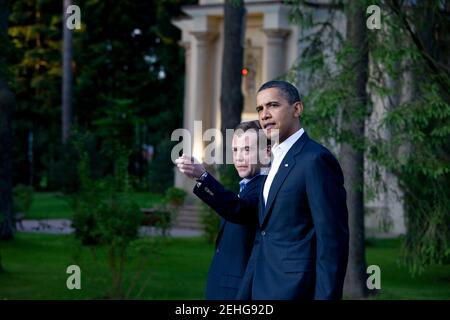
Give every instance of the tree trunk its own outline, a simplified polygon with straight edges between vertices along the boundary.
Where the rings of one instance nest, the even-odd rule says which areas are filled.
[[[8,87],[5,76],[2,72],[6,67],[0,65],[0,240],[8,240],[13,239],[14,235],[13,218],[12,178],[12,135],[11,118],[15,103],[14,97]],[[8,21],[7,1],[0,0],[0,41],[7,37],[7,19]],[[6,59],[0,56],[0,64],[4,63]]]
[[[72,4],[72,0],[63,0],[63,69],[62,92],[62,142],[66,143],[70,133],[72,122],[72,83],[73,79],[72,70],[72,33],[73,31],[68,28],[66,24],[67,13],[66,12],[67,8]]]
[[[243,95],[241,89],[244,46],[244,37],[245,27],[244,23],[245,13],[245,8],[242,0],[226,0],[224,7],[224,45],[222,61],[221,94],[220,100],[221,106],[221,130],[223,138],[223,149],[224,162],[227,153],[231,153],[231,146],[226,146],[225,136],[226,129],[234,129],[241,121],[241,115],[243,107]]]
[[[366,87],[368,74],[368,53],[367,30],[365,23],[365,9],[359,0],[349,0],[347,14],[347,40],[353,51],[349,55],[348,64],[354,76],[349,84],[349,99],[343,110],[345,116],[343,122],[342,129],[352,137],[358,140],[357,144],[349,143],[344,143],[341,148],[341,159],[347,193],[347,203],[349,214],[349,227],[350,237],[349,258],[344,288],[344,296],[353,299],[358,299],[367,297],[365,251],[364,210],[364,198],[363,194],[364,178],[364,154],[363,149],[364,125],[367,101]]]

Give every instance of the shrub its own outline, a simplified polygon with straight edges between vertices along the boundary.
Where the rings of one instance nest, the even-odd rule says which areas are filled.
[[[83,131],[75,129],[72,133],[67,143],[58,145],[55,149],[56,153],[53,158],[49,161],[48,168],[48,189],[53,190],[60,190],[68,195],[77,192],[80,187],[80,179],[78,170],[81,152],[86,153],[89,160],[87,173],[93,178],[99,178],[106,169],[109,163],[105,157],[102,157],[98,150],[98,140],[93,134],[88,131]]]
[[[33,201],[33,187],[20,184],[13,188],[14,209],[14,213],[19,212],[28,213]]]
[[[185,190],[179,188],[173,187],[171,187],[166,190],[165,197],[166,201],[170,204],[174,206],[180,207],[183,203],[187,194]]]
[[[148,175],[150,191],[153,192],[161,192],[161,190],[166,190],[172,186],[174,179],[174,167],[171,158],[171,152],[174,142],[163,139],[156,148],[155,155],[153,159],[148,166]]]
[[[180,207],[183,205],[187,193],[183,190],[175,187],[171,187],[166,190],[164,197],[164,200],[162,205],[155,207],[152,213],[152,220],[154,221],[153,225],[157,228],[161,230],[163,236],[167,235],[167,230],[171,228],[177,217],[178,216]]]
[[[75,235],[84,245],[105,244],[108,248],[108,261],[112,276],[112,285],[109,297],[117,299],[125,297],[123,282],[124,267],[127,260],[127,250],[131,242],[138,238],[138,230],[142,220],[142,215],[137,204],[130,199],[130,181],[128,177],[128,152],[121,147],[117,147],[117,157],[114,176],[94,181],[88,176],[89,158],[87,154],[82,152],[79,168],[79,172],[81,187],[79,193],[71,199],[74,210],[74,217],[72,225],[75,229]]]

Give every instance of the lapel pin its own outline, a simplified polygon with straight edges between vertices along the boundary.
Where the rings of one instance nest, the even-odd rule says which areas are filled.
[[[288,164],[286,162],[285,167],[288,167]]]

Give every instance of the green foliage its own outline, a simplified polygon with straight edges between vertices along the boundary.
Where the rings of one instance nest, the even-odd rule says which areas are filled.
[[[31,186],[27,186],[22,184],[20,184],[13,188],[14,210],[14,212],[18,212],[29,213],[29,211],[33,201],[33,189]]]
[[[184,190],[179,188],[173,187],[169,187],[166,191],[165,195],[166,201],[172,205],[177,206],[181,206],[183,203],[187,194],[188,193]]]
[[[167,189],[163,197],[161,204],[155,205],[145,220],[145,224],[153,226],[161,230],[161,235],[166,236],[168,231],[172,227],[179,213],[179,211],[183,204],[187,194],[184,190],[174,187],[172,187]]]
[[[76,231],[76,236],[85,244],[120,242],[126,243],[137,236],[137,227],[140,225],[141,217],[138,205],[132,199],[130,195],[131,189],[127,169],[128,165],[127,152],[121,148],[117,148],[117,156],[114,176],[105,177],[101,179],[93,180],[90,173],[90,161],[86,152],[81,151],[81,158],[78,169],[80,180],[81,188],[78,194],[73,197],[72,204],[75,212],[74,217],[73,224]]]
[[[149,182],[149,191],[154,192],[160,192],[169,188],[173,185],[174,177],[174,167],[173,163],[171,159],[171,151],[175,143],[167,139],[163,139],[165,140],[160,141],[156,149],[155,154],[153,160],[149,163],[148,168],[148,175],[147,179]]]
[[[450,75],[444,67],[436,72],[430,70],[430,64],[424,54],[409,37],[398,17],[395,11],[384,19],[391,32],[384,32],[376,35],[377,45],[373,47],[374,60],[385,66],[387,76],[398,81],[410,81],[410,98],[391,106],[379,128],[389,130],[390,135],[389,139],[377,137],[369,149],[369,156],[397,175],[403,194],[404,206],[406,215],[407,233],[404,240],[402,253],[403,261],[414,274],[423,272],[426,267],[436,263],[444,264],[450,262],[450,217],[449,213],[450,203],[448,196],[450,192],[450,102],[448,91],[450,84]],[[420,32],[424,30],[422,9],[423,3],[410,13],[409,19],[416,17],[415,24]],[[447,21],[436,11],[433,17],[433,28],[440,24],[449,26]],[[439,55],[448,55],[448,49],[440,48],[441,52],[437,55],[431,56],[433,63],[439,64]],[[379,94],[383,97],[392,97],[394,92],[382,89]],[[431,39],[429,34],[427,40],[441,45],[440,40]],[[383,82],[372,81],[379,86],[383,88]],[[404,73],[410,74],[410,79],[403,77]],[[430,25],[427,20],[425,29]],[[404,45],[398,47],[399,42]],[[436,5],[429,3],[432,7]]]
[[[423,272],[426,266],[436,263],[448,263],[450,259],[450,217],[449,213],[450,203],[448,195],[450,191],[450,166],[448,151],[450,147],[449,137],[450,129],[450,105],[444,101],[436,88],[436,83],[424,84],[418,89],[420,93],[414,101],[398,106],[387,115],[383,124],[392,130],[392,138],[388,141],[379,140],[371,148],[370,155],[380,163],[394,172],[399,179],[400,185],[404,193],[403,199],[407,216],[407,226],[408,230],[403,246],[403,259],[414,273]]]
[[[104,157],[108,155],[113,142],[122,144],[132,151],[131,157],[138,158],[143,144],[152,144],[157,148],[161,141],[168,138],[171,131],[181,126],[184,71],[184,60],[183,49],[179,45],[180,31],[171,23],[171,19],[181,13],[180,4],[191,4],[195,1],[168,0],[164,1],[131,0],[80,0],[76,4],[80,6],[82,14],[82,28],[73,32],[73,55],[74,95],[73,99],[74,125],[80,131],[89,130],[95,137],[97,148]],[[35,188],[54,189],[63,188],[65,192],[73,192],[77,190],[76,162],[71,149],[60,145],[61,137],[61,79],[62,15],[61,2],[57,0],[16,0],[11,3],[9,23],[9,41],[13,45],[7,46],[8,41],[0,40],[1,59],[7,52],[13,83],[13,87],[18,104],[13,125],[15,139],[14,150],[14,181],[28,183],[32,173]],[[131,168],[130,173],[137,175],[144,188],[148,186],[146,162],[141,161],[138,173]],[[29,147],[27,137],[30,132],[34,134],[33,157],[33,171],[31,173],[27,153]],[[111,175],[112,162],[106,161],[105,171]],[[101,165],[103,159],[96,159],[97,163]],[[0,60],[0,73],[4,64]],[[68,175],[62,174],[66,168]]]
[[[351,94],[354,90],[348,86],[355,74],[352,65],[348,65],[348,55],[355,49],[348,46],[341,36],[332,40],[326,35],[338,32],[330,22],[331,18],[320,21],[314,20],[309,10],[304,10],[305,1],[294,1],[298,5],[293,11],[293,16],[310,30],[314,27],[314,32],[305,33],[304,41],[308,44],[300,63],[284,77],[292,81],[300,81],[300,87],[308,93],[305,102],[305,112],[302,123],[315,138],[330,146],[345,142],[365,152],[366,157],[383,169],[396,175],[403,195],[402,199],[406,216],[407,230],[402,253],[403,261],[413,273],[422,272],[426,266],[436,263],[448,263],[450,256],[450,204],[448,196],[450,192],[450,108],[448,90],[450,83],[448,67],[442,57],[448,56],[448,41],[440,36],[448,26],[448,20],[439,12],[437,3],[421,2],[411,8],[398,10],[388,1],[379,1],[383,14],[382,29],[369,32],[369,45],[370,69],[368,89],[373,98],[378,98],[384,103],[385,111],[377,128],[364,137],[356,137],[343,130],[343,124],[349,121],[364,119],[371,115],[371,104],[360,105],[347,115],[344,106],[354,102]],[[431,53],[417,45],[406,25],[405,20],[416,34],[425,43],[435,43],[435,50]],[[379,178],[378,168],[374,174],[375,188],[387,188]],[[431,10],[433,19],[428,22],[422,10]],[[366,180],[367,197],[376,191]],[[335,46],[331,46],[329,41],[336,41]],[[427,34],[427,27],[434,31]]]
[[[142,221],[142,215],[139,208],[130,195],[131,188],[128,173],[128,159],[129,153],[122,146],[115,146],[114,151],[116,158],[114,169],[114,175],[97,180],[92,180],[89,173],[89,156],[80,148],[81,159],[79,164],[80,188],[79,194],[74,197],[72,203],[74,214],[72,224],[75,229],[75,235],[84,244],[105,244],[108,248],[108,260],[112,278],[112,287],[108,297],[115,298],[122,298],[125,294],[123,283],[124,266],[127,260],[127,250],[131,242],[138,237],[138,229]]]
[[[28,145],[28,133],[33,131],[35,138],[33,148],[37,155],[43,154],[48,155],[49,148],[55,141],[59,141],[60,104],[61,76],[61,38],[62,34],[61,3],[57,1],[20,0],[11,2],[8,30],[9,37],[13,45],[12,49],[14,53],[13,58],[9,60],[13,77],[12,87],[17,103],[13,124],[14,143],[13,148],[13,165],[16,169],[13,173],[13,180],[23,183],[30,181],[30,175],[27,155]],[[40,181],[44,168],[45,156],[35,158],[34,169],[35,181]]]
[[[65,144],[59,143],[52,146],[51,152],[53,155],[46,164],[48,170],[44,175],[48,177],[48,184],[47,189],[54,190],[59,190],[67,194],[72,194],[78,191],[80,187],[80,179],[78,169],[81,158],[79,154],[86,153],[88,161],[88,174],[93,180],[98,179],[108,174],[113,174],[115,161],[116,161],[113,147],[102,151],[100,140],[93,131],[77,127],[73,129],[72,134]]]
[[[225,164],[221,166],[220,166],[219,170],[220,174],[220,181],[223,186],[227,189],[231,190],[237,193],[239,192],[239,184],[240,178],[234,166],[234,165],[229,164]]]
[[[161,228],[163,232],[163,235],[165,235],[167,230],[172,227],[179,213],[179,211],[182,206],[187,195],[186,191],[182,189],[174,187],[171,187],[166,190],[164,198],[164,204],[165,210],[168,214],[165,215],[163,219],[160,219],[160,223],[156,226]]]
[[[2,28],[0,28],[0,80],[5,80],[3,81],[9,82],[13,80],[13,76],[11,68],[9,67],[9,63],[14,60],[15,49],[13,43],[9,38],[7,32]],[[8,12],[7,3],[5,0],[0,3],[0,19],[2,19],[5,13]]]

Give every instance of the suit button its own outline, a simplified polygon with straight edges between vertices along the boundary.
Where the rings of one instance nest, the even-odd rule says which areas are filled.
[[[263,236],[265,236],[266,232],[264,231],[262,231],[261,234]]]
[[[219,249],[218,250],[217,248],[216,253],[219,253]]]

